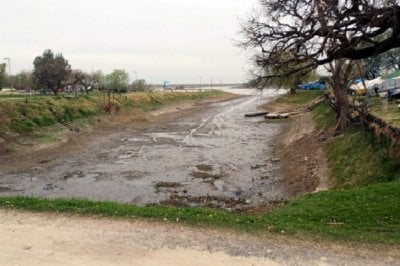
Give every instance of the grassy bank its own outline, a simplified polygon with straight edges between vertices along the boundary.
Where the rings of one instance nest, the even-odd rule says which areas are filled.
[[[334,139],[327,144],[326,149],[332,175],[336,180],[337,188],[329,191],[306,195],[282,204],[280,208],[269,213],[251,214],[241,214],[206,208],[177,208],[157,206],[140,207],[127,204],[122,204],[110,202],[98,202],[76,199],[43,199],[19,197],[0,197],[0,208],[7,209],[17,209],[42,212],[56,212],[89,215],[98,215],[108,217],[119,217],[124,219],[141,218],[183,223],[187,224],[231,229],[249,232],[260,233],[271,231],[280,234],[291,234],[312,237],[348,241],[391,244],[400,245],[400,187],[400,181],[396,181],[399,171],[398,163],[387,157],[387,144],[376,140],[371,136],[363,132],[361,128],[351,128],[343,136]],[[325,128],[335,124],[335,115],[326,105],[322,104],[312,111],[319,128]],[[296,96],[285,96],[277,101],[299,105],[304,104],[318,96],[316,92],[303,92],[296,95],[302,99],[295,99]]]
[[[299,91],[298,90],[296,94],[287,94],[283,95],[277,99],[275,100],[274,104],[284,105],[288,105],[292,107],[299,107],[308,103],[315,99],[323,94],[323,91],[313,90],[310,91]]]
[[[109,202],[98,202],[76,199],[44,199],[17,197],[0,197],[0,207],[4,209],[16,209],[39,212],[52,212],[91,215],[97,215],[106,217],[133,218],[145,218],[163,221],[179,222],[191,225],[206,226],[216,228],[226,228],[255,233],[269,232],[276,232],[280,234],[294,234],[316,238],[325,238],[337,240],[368,242],[400,245],[400,207],[398,203],[400,199],[400,181],[378,184],[369,186],[344,190],[336,190],[307,195],[286,203],[282,208],[273,212],[258,215],[238,214],[213,209],[201,208],[177,208],[157,206],[139,207],[132,205]]]
[[[106,95],[97,94],[89,96],[80,96],[76,98],[67,98],[60,96],[43,96],[17,97],[7,98],[5,95],[0,101],[0,136],[11,133],[26,134],[32,133],[37,130],[55,125],[59,122],[60,118],[66,122],[70,122],[81,119],[105,114],[111,108]],[[204,91],[202,92],[170,92],[166,93],[162,92],[152,93],[133,93],[118,95],[111,99],[112,108],[116,111],[129,112],[133,111],[144,112],[156,110],[162,107],[187,101],[193,101],[211,98],[221,97],[225,94],[220,91]]]

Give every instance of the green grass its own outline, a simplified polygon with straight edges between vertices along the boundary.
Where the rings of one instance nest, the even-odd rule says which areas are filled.
[[[296,107],[304,105],[311,102],[311,101],[320,96],[323,94],[323,91],[315,90],[306,91],[298,90],[296,94],[291,94],[289,93],[282,96],[275,101],[276,103],[281,104],[285,104],[290,105]]]
[[[71,122],[105,114],[107,109],[108,99],[105,95],[97,93],[92,95],[83,95],[76,98],[66,98],[62,96],[34,96],[8,95],[13,98],[10,98],[6,95],[1,95],[2,99],[0,102],[0,138],[4,133],[14,132],[20,134],[31,134],[43,128],[50,127],[57,123],[57,119],[51,109],[60,114],[66,121]],[[225,96],[226,92],[216,91],[194,92],[183,93],[179,92],[172,93],[156,92],[148,92],[121,94],[115,94],[113,102],[116,110],[124,112],[133,112],[137,111],[144,112],[156,110],[169,105],[187,101],[195,101],[207,98],[213,98]]]
[[[371,113],[376,116],[379,117],[384,120],[390,125],[394,126],[395,127],[400,127],[400,109],[396,103],[392,102],[388,103],[387,110],[383,107],[383,104],[379,101],[377,97],[373,99],[373,103]]]
[[[336,115],[332,109],[326,104],[322,103],[318,105],[313,109],[313,115],[316,122],[316,126],[317,130],[328,128],[334,126],[336,123]]]
[[[346,186],[363,185],[381,182],[396,180],[400,178],[400,161],[390,158],[390,146],[388,142],[383,139],[379,140],[370,133],[358,127],[354,127],[348,129],[342,136],[332,141],[327,145],[326,150],[328,156],[329,164],[338,186],[344,187]]]
[[[353,188],[345,190],[336,190],[307,195],[290,201],[281,208],[269,213],[256,215],[232,213],[220,210],[205,208],[181,208],[157,206],[138,207],[133,205],[110,202],[98,202],[80,199],[45,199],[25,197],[0,197],[0,208],[7,209],[16,209],[39,212],[47,212],[68,213],[86,215],[97,215],[105,217],[134,218],[143,218],[159,220],[177,221],[191,225],[230,229],[247,232],[260,233],[268,231],[293,235],[310,236],[314,238],[325,238],[343,241],[352,241],[400,245],[400,208],[400,181],[388,183],[377,184],[359,188]]]

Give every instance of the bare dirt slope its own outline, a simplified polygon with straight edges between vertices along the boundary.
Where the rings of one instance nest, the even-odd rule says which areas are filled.
[[[314,243],[269,235],[253,236],[213,230],[192,228],[170,223],[158,223],[135,220],[129,221],[123,221],[51,214],[35,214],[24,212],[8,211],[0,210],[0,265],[217,265],[376,265],[400,265],[399,249],[387,247],[378,247],[372,248],[322,243]]]

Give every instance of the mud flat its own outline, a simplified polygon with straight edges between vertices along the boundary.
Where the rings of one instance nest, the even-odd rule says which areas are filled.
[[[134,123],[116,123],[112,126],[79,136],[73,143],[58,148],[15,159],[9,166],[0,168],[0,195],[21,195],[53,198],[58,197],[70,198],[75,197],[97,200],[108,200],[141,205],[158,204],[219,207],[229,209],[243,209],[263,206],[282,201],[290,196],[285,188],[286,184],[279,171],[281,161],[270,159],[275,137],[282,133],[283,126],[279,124],[264,123],[264,117],[244,118],[243,113],[257,112],[257,107],[260,103],[272,100],[274,96],[253,91],[250,95],[234,100],[208,104],[160,115],[146,122]]]

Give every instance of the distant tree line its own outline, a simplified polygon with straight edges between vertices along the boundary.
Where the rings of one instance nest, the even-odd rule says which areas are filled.
[[[50,49],[46,49],[42,55],[36,57],[33,62],[34,67],[33,71],[22,71],[14,75],[7,75],[6,70],[6,64],[0,64],[0,89],[4,87],[10,87],[19,90],[36,91],[40,93],[52,93],[56,95],[62,91],[70,90],[71,88],[89,93],[91,91],[97,90],[102,91],[127,92],[128,90],[141,91],[151,90],[151,86],[147,84],[144,79],[138,79],[130,83],[128,72],[122,69],[116,69],[111,73],[106,75],[100,70],[89,72],[77,69],[73,69],[69,63],[61,53],[54,54]]]

